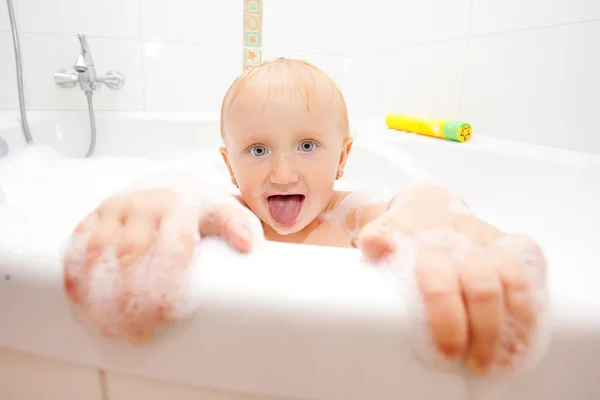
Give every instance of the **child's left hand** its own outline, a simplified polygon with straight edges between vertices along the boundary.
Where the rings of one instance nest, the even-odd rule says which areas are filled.
[[[385,213],[365,226],[359,237],[358,246],[369,259],[377,261],[395,254],[398,234],[412,240],[415,251],[412,261],[418,286],[425,304],[427,317],[436,347],[448,359],[464,358],[469,371],[484,374],[492,367],[510,370],[519,368],[518,361],[530,358],[540,312],[540,300],[535,295],[544,290],[546,264],[539,246],[531,239],[523,235],[507,235],[472,214],[460,198],[447,190],[433,185],[421,185],[411,190],[408,195],[396,199]]]

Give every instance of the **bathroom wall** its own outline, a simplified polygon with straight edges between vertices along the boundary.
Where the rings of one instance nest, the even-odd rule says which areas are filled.
[[[59,69],[71,67],[79,53],[79,43],[76,36],[79,32],[87,34],[98,74],[113,69],[125,74],[126,84],[119,92],[104,88],[96,92],[94,99],[96,110],[201,111],[218,111],[227,86],[242,72],[250,50],[255,61],[283,56],[304,58],[327,70],[337,81],[341,80],[342,53],[342,16],[340,9],[341,0],[328,0],[319,5],[319,0],[307,0],[301,3],[291,0],[266,0],[245,0],[102,0],[14,0],[20,33],[27,104],[28,110],[87,110],[85,98],[79,89],[63,89],[54,84],[53,73]],[[12,41],[5,0],[0,0],[0,110],[18,110],[18,102]],[[264,6],[263,34],[252,35],[253,44],[247,37],[248,13],[258,13]],[[253,3],[248,11],[248,1]]]
[[[600,104],[600,0],[374,0],[370,1],[348,0],[346,4],[346,27],[344,34],[343,83],[351,114],[380,117],[389,112],[397,112],[444,118],[460,118],[473,124],[475,135],[490,135],[509,139],[600,153],[600,134],[598,128],[598,115]]]
[[[246,64],[281,56],[303,58],[323,68],[343,89],[352,117],[382,117],[390,111],[445,118],[461,118],[473,124],[476,135],[487,135],[600,153],[600,135],[594,131],[600,98],[600,2],[596,0],[329,0],[254,0],[263,11],[256,42],[248,44],[246,6],[248,0],[103,0],[14,0],[21,33],[28,110],[86,110],[86,101],[78,89],[61,89],[54,84],[52,74],[58,69],[70,67],[80,51],[75,33],[86,32],[100,74],[115,68],[126,76],[127,84],[120,92],[104,88],[95,94],[95,105],[98,110],[218,111],[224,91]],[[18,110],[12,45],[5,0],[0,0],[0,110]]]
[[[299,58],[310,62],[322,69],[341,86],[343,85],[342,63],[344,51],[344,23],[346,16],[346,5],[349,0],[263,0],[263,57],[267,60],[278,57]]]
[[[194,110],[217,111],[226,88],[242,70],[244,17],[243,0],[195,1],[185,0],[56,0],[14,0],[21,40],[28,110],[84,110],[87,106],[80,89],[61,89],[53,83],[53,73],[59,69],[71,67],[79,53],[79,43],[76,36],[79,32],[87,34],[98,74],[113,69],[125,74],[126,84],[119,92],[104,88],[95,93],[95,104],[98,110]],[[6,9],[6,0],[0,2],[0,82],[0,109],[17,110],[18,106],[12,44]]]

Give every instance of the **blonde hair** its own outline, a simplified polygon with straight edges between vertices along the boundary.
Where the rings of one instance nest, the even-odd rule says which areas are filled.
[[[266,74],[267,89],[269,98],[272,91],[279,89],[283,92],[291,86],[295,88],[304,99],[308,111],[310,111],[311,99],[315,96],[316,78],[323,78],[333,90],[337,110],[339,114],[339,128],[344,138],[349,137],[349,125],[347,107],[341,91],[332,79],[320,69],[306,61],[283,58],[279,58],[273,61],[267,62],[248,69],[234,81],[227,91],[222,102],[220,119],[221,137],[225,137],[227,117],[232,105],[241,91],[249,85]]]

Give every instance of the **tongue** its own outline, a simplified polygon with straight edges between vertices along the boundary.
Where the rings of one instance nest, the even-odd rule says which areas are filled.
[[[269,209],[271,216],[278,224],[289,225],[293,223],[297,218],[300,212],[302,203],[303,195],[277,195],[268,197]]]

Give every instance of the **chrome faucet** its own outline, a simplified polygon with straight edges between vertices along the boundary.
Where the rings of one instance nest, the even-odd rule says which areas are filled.
[[[122,88],[125,82],[123,75],[115,71],[110,71],[101,76],[97,76],[95,67],[86,35],[82,34],[77,35],[81,48],[80,53],[75,62],[72,69],[61,69],[54,74],[54,79],[56,84],[64,88],[71,88],[75,86],[79,83],[81,89],[85,91],[93,91],[99,88],[100,84],[104,84],[112,89],[118,89]]]
[[[93,90],[97,89],[97,83],[96,85],[97,75],[86,36],[82,34],[77,34],[80,43],[81,51],[73,67],[75,71],[80,74],[78,79],[82,90]]]

